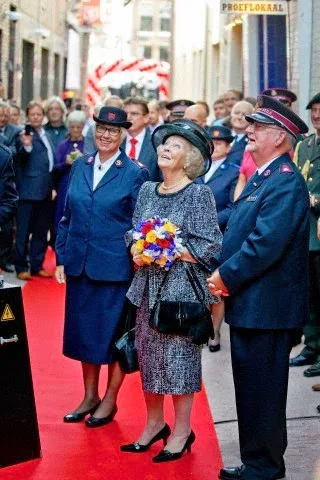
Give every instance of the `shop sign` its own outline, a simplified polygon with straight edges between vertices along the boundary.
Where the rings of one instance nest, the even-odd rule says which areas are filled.
[[[260,1],[250,0],[236,0],[226,1],[220,0],[220,13],[225,14],[249,14],[272,15],[287,15],[288,11],[286,1],[272,1],[264,0]]]

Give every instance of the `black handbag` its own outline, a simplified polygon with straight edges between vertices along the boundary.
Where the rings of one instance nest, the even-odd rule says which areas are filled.
[[[158,290],[155,304],[151,311],[149,322],[150,327],[161,333],[178,335],[191,336],[194,343],[199,345],[206,342],[210,336],[214,337],[211,315],[205,303],[205,294],[200,282],[195,273],[191,265],[187,265],[184,261],[184,266],[186,270],[190,283],[196,295],[199,302],[194,302],[188,301],[184,302],[174,301],[165,301],[161,300],[161,294],[168,277],[169,271],[165,276]]]
[[[114,346],[114,350],[115,358],[119,363],[122,371],[127,374],[135,372],[139,370],[138,359],[135,337],[135,331],[136,307],[132,303],[127,300],[124,309],[122,319],[122,326],[124,323],[124,332],[120,338],[115,342]]]

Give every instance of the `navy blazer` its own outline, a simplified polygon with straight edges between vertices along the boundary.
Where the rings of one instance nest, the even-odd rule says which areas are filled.
[[[20,201],[21,200],[25,200],[38,201],[46,199],[50,197],[53,186],[53,173],[49,171],[49,159],[47,149],[40,137],[37,131],[33,130],[33,147],[31,152],[27,152],[19,138],[17,142],[17,152],[15,164],[16,176],[16,183]],[[47,137],[52,149],[54,161],[55,162],[54,148],[51,144],[49,136]]]
[[[233,143],[232,147],[230,151],[227,155],[227,162],[232,163],[240,166],[242,162],[243,155],[248,141],[247,137],[247,133],[238,141]]]
[[[15,155],[17,150],[16,149],[16,143],[19,136],[20,128],[15,125],[9,123],[5,126],[3,136],[7,141],[2,143],[8,146],[13,156],[14,155]]]
[[[72,166],[67,193],[64,215],[59,223],[56,244],[57,265],[64,265],[65,275],[78,276],[85,272],[90,279],[104,281],[128,281],[132,279],[133,273],[132,259],[125,244],[124,235],[132,226],[132,218],[138,193],[141,186],[149,177],[147,169],[139,166],[122,151],[117,160],[105,174],[95,189],[93,191],[93,178],[94,156],[87,154],[77,159]]]
[[[158,164],[157,159],[158,157],[156,152],[152,145],[150,129],[146,128],[146,132],[140,151],[139,155],[137,160],[145,166],[146,166],[149,172],[150,176],[150,180],[156,182],[162,180],[162,176]],[[126,143],[126,139],[122,144],[122,148],[125,149]]]
[[[0,144],[0,227],[8,222],[14,215],[17,209],[18,197],[14,179],[14,173],[12,165],[12,154],[8,148]]]
[[[218,223],[221,231],[224,231],[230,216],[233,206],[234,191],[239,175],[239,165],[231,164],[225,160],[213,174],[207,183],[204,182],[204,176],[197,179],[196,183],[204,184],[210,187],[215,199],[218,218]]]
[[[261,329],[275,329],[302,328],[308,317],[308,268],[309,212],[310,204],[308,191],[304,180],[297,168],[292,162],[289,155],[285,154],[276,159],[257,179],[252,177],[236,201],[224,234],[219,272],[231,295],[226,301],[226,321],[230,326]]]

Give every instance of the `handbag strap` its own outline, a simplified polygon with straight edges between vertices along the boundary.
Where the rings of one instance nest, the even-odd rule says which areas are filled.
[[[195,273],[192,265],[191,264],[190,266],[188,262],[183,262],[183,265],[185,269],[190,283],[196,295],[196,296],[200,303],[205,304],[205,293],[201,284]],[[157,291],[155,303],[159,302],[161,298],[162,292],[164,287],[167,282],[170,271],[171,270],[168,270],[165,275]],[[200,297],[199,291],[201,292],[201,296]]]

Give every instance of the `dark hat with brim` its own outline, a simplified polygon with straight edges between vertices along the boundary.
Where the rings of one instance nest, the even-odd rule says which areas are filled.
[[[297,96],[291,91],[287,89],[276,87],[278,88],[271,88],[267,89],[262,92],[262,95],[265,95],[270,96],[277,100],[281,102],[285,102],[290,104],[297,100]]]
[[[311,109],[311,108],[314,104],[319,103],[320,105],[320,93],[319,93],[315,95],[314,95],[309,102],[306,108],[307,109]]]
[[[174,114],[177,114],[177,112],[184,112],[186,108],[195,104],[193,101],[184,99],[178,99],[180,100],[176,100],[169,102],[166,106],[166,107],[169,111],[173,111],[174,109]]]
[[[125,128],[126,129],[130,128],[133,124],[127,120],[127,113],[123,110],[119,108],[111,106],[105,106],[100,109],[98,116],[93,115],[93,120],[98,123],[103,124],[116,126]]]
[[[256,122],[264,124],[273,124],[282,128],[296,138],[300,134],[308,133],[308,127],[299,116],[295,114],[292,110],[279,101],[271,97],[264,95],[260,95],[258,98],[258,110],[252,114],[244,116],[249,123]]]
[[[208,132],[211,137],[212,140],[222,140],[228,143],[229,143],[233,142],[234,138],[232,134],[230,129],[224,126],[212,126],[207,129]]]
[[[186,119],[179,119],[170,123],[161,125],[155,129],[152,135],[152,143],[155,150],[157,150],[158,146],[162,144],[171,136],[175,135],[183,137],[198,149],[203,157],[204,161],[211,165],[211,157],[214,148],[210,137],[204,129],[194,122]],[[205,174],[208,169],[207,167],[204,172],[200,176]]]

